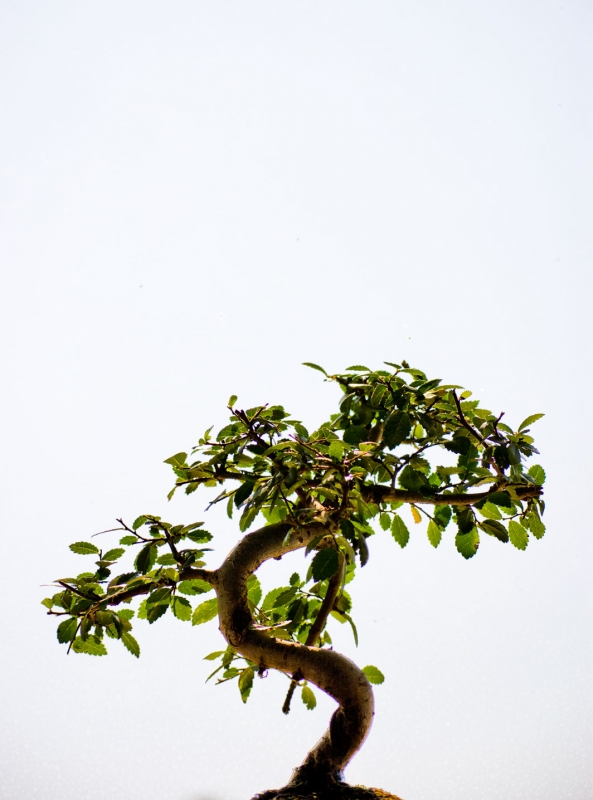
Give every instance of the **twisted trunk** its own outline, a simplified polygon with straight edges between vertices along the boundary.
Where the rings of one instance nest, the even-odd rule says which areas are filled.
[[[214,584],[218,595],[220,630],[228,643],[262,670],[273,668],[290,675],[299,674],[336,700],[339,706],[332,716],[328,730],[310,751],[301,766],[295,770],[289,785],[305,784],[314,786],[341,780],[344,768],[362,745],[370,729],[374,713],[374,701],[372,689],[364,673],[349,659],[335,651],[276,639],[260,630],[254,629],[254,622],[248,604],[246,583],[249,576],[265,561],[304,547],[318,535],[327,531],[320,523],[297,531],[286,524],[277,524],[264,527],[245,536],[231,552],[215,574]]]

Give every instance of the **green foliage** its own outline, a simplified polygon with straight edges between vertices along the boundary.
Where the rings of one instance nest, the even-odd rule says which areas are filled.
[[[317,701],[315,695],[313,691],[308,685],[304,685],[301,690],[301,698],[304,704],[308,710],[312,710],[317,706]]]
[[[383,674],[376,666],[369,665],[362,668],[363,673],[364,673],[371,684],[381,684],[384,682],[385,678]]]
[[[352,615],[352,598],[345,588],[369,560],[372,535],[389,531],[402,549],[413,537],[398,509],[407,504],[414,518],[413,532],[421,531],[433,548],[452,541],[463,559],[472,558],[478,551],[481,533],[525,551],[530,536],[539,540],[544,534],[542,489],[546,475],[541,465],[525,463],[538,452],[528,431],[543,415],[531,414],[514,430],[460,387],[433,379],[404,362],[373,371],[359,364],[332,376],[316,364],[306,363],[342,391],[335,414],[311,431],[276,404],[239,409],[235,394],[229,400],[230,421],[215,435],[208,429],[193,450],[165,459],[175,475],[174,489],[191,494],[203,486],[218,491],[209,505],[225,502],[228,516],[236,516],[241,533],[257,525],[286,524],[288,532],[315,524],[320,532],[307,544],[308,569],[291,575],[286,585],[268,588],[265,594],[255,574],[247,580],[247,598],[254,626],[265,635],[305,645],[313,630],[318,647],[332,646],[327,620],[349,625],[357,644],[359,636]],[[153,624],[167,613],[196,627],[217,617],[219,599],[199,597],[213,591],[205,566],[212,536],[201,523],[173,524],[153,515],[139,515],[130,527],[120,520],[118,545],[104,551],[96,544],[80,540],[69,546],[72,553],[95,557],[94,566],[72,578],[57,580],[54,594],[42,601],[47,613],[60,618],[56,637],[72,652],[98,656],[107,654],[107,639],[119,640],[132,656],[139,657],[141,648],[131,632],[133,622]],[[236,680],[243,703],[249,698],[259,668],[229,646],[205,657],[216,664],[211,676],[219,683]],[[322,604],[339,569],[342,581],[330,607]],[[308,710],[317,704],[313,690],[305,682],[300,695]],[[385,678],[375,666],[363,668],[370,682],[380,684]],[[140,601],[136,616],[129,604]]]

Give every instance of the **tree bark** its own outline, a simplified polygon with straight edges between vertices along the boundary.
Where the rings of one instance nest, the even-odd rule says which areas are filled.
[[[362,671],[349,659],[335,651],[281,640],[255,629],[247,598],[247,579],[265,561],[271,558],[279,559],[285,554],[304,547],[315,537],[328,531],[319,523],[303,529],[293,529],[290,525],[281,523],[267,526],[246,535],[231,552],[216,573],[215,587],[218,595],[220,629],[227,642],[243,656],[258,665],[261,671],[272,667],[289,675],[299,674],[337,701],[339,706],[332,716],[328,730],[309,752],[304,761],[294,772],[289,785],[305,784],[315,786],[342,780],[344,768],[362,745],[370,729],[374,714],[374,700],[371,685]]]

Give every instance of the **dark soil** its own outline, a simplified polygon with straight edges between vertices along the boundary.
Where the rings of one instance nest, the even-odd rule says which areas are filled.
[[[283,789],[268,791],[257,795],[251,800],[402,800],[398,796],[380,789],[349,785],[341,783],[326,789],[309,791],[302,789],[292,789],[287,787]]]

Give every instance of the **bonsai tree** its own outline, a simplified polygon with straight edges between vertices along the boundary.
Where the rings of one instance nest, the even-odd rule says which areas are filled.
[[[118,640],[137,658],[141,650],[131,631],[133,616],[153,624],[170,610],[175,618],[198,626],[216,618],[227,647],[208,655],[218,682],[237,681],[241,699],[246,703],[256,678],[275,668],[290,679],[282,710],[287,714],[296,688],[310,710],[316,703],[313,686],[334,698],[338,706],[323,737],[315,744],[284,789],[265,793],[262,798],[319,792],[325,798],[344,791],[343,771],[368,735],[375,709],[371,684],[383,682],[383,675],[374,665],[361,669],[331,647],[328,620],[349,624],[357,640],[348,585],[369,560],[369,541],[378,530],[390,533],[401,548],[405,548],[411,534],[399,510],[407,504],[415,523],[425,528],[429,544],[437,548],[451,526],[454,545],[464,559],[475,557],[483,534],[525,551],[530,535],[538,539],[544,535],[542,488],[546,473],[538,464],[526,469],[524,462],[536,452],[528,427],[543,415],[532,414],[514,430],[458,386],[443,384],[404,362],[374,371],[359,365],[330,376],[319,365],[307,363],[341,388],[338,411],[311,433],[277,404],[240,409],[235,396],[229,399],[230,422],[214,437],[209,428],[189,455],[183,451],[167,459],[176,476],[172,494],[179,489],[190,495],[203,485],[221,490],[209,505],[225,502],[229,518],[236,514],[242,538],[218,567],[205,566],[212,536],[200,522],[173,524],[151,514],[142,514],[130,525],[119,519],[119,546],[105,550],[83,540],[70,545],[72,552],[96,558],[93,568],[74,577],[55,581],[59,591],[43,601],[50,615],[60,618],[56,637],[70,652],[105,656],[107,640]],[[277,559],[302,548],[310,558],[306,574],[293,573],[285,584],[263,594],[256,572],[267,559]],[[123,568],[118,565],[131,549],[134,558]],[[141,598],[136,613],[130,604]]]

